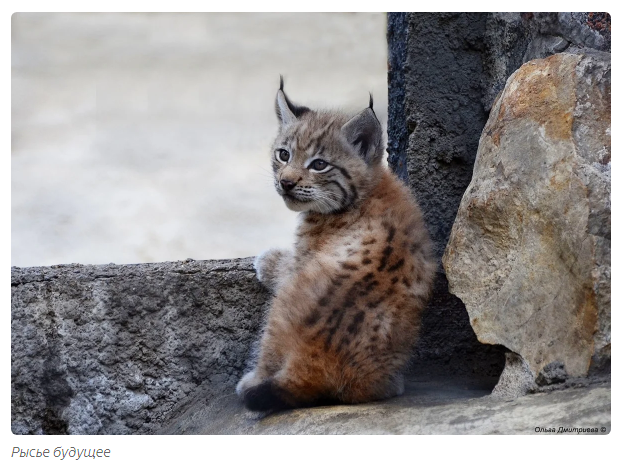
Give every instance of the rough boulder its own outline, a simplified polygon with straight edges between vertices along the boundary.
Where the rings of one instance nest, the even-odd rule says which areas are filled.
[[[463,197],[443,259],[451,291],[465,303],[473,329],[482,343],[503,345],[519,356],[509,354],[507,361],[508,371],[528,371],[537,385],[544,385],[584,376],[610,368],[610,252],[611,230],[610,189],[610,108],[611,80],[610,53],[591,52],[583,54],[558,54],[526,63],[509,78],[503,91],[496,100],[481,137],[472,180]],[[518,384],[530,384],[521,377]],[[523,365],[514,368],[512,361]]]

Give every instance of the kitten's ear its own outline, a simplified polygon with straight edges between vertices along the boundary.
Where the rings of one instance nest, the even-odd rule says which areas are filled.
[[[370,106],[357,115],[350,119],[342,128],[344,134],[349,143],[355,147],[361,157],[369,164],[374,164],[380,161],[383,155],[382,142],[383,139],[381,126],[373,110],[373,102],[370,94]]]
[[[282,76],[280,79],[280,88],[277,93],[276,97],[275,106],[276,113],[279,120],[280,124],[284,126],[295,121],[305,113],[311,111],[307,107],[295,105],[287,97],[283,90],[284,83]]]

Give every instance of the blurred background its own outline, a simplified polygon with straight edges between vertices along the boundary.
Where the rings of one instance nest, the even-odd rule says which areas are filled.
[[[31,266],[70,263],[131,263],[243,257],[256,254],[272,246],[291,246],[297,215],[287,209],[274,189],[269,163],[271,143],[278,129],[273,104],[281,73],[286,80],[286,92],[296,102],[313,107],[337,107],[353,114],[367,106],[369,90],[374,94],[376,113],[386,129],[387,109],[387,66],[386,17],[384,13],[362,14],[47,14],[17,13],[12,16],[12,266]]]

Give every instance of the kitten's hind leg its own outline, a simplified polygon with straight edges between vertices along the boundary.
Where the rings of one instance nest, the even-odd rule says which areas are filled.
[[[404,384],[404,376],[402,373],[398,373],[393,375],[389,381],[385,385],[381,393],[380,392],[375,400],[380,400],[389,399],[393,397],[400,396],[404,394],[405,387]]]
[[[384,400],[403,395],[405,390],[404,381],[404,375],[401,373],[395,373],[376,393],[376,397],[372,400]]]
[[[279,249],[276,248],[265,251],[255,258],[254,264],[257,274],[258,280],[266,286],[270,291],[275,292],[281,287],[285,279],[292,273],[294,258],[292,251]]]
[[[263,402],[263,398],[260,397],[263,386],[269,380],[264,381],[257,376],[256,370],[253,370],[245,374],[236,387],[236,392],[242,403],[248,406],[247,417],[251,419],[260,419],[266,416],[273,411],[274,407],[268,407],[268,404],[258,404],[259,402]],[[258,403],[255,405],[255,399]]]
[[[404,380],[404,376],[401,372],[393,377],[393,388],[394,396],[399,396],[403,395],[405,390]]]
[[[270,412],[312,405],[299,392],[294,381],[289,381],[285,367],[272,376],[259,377],[258,373],[253,375],[249,373],[244,378],[237,387],[237,391],[241,400],[248,410],[255,411]]]
[[[256,374],[256,370],[252,370],[244,375],[237,385],[235,389],[236,393],[242,399],[244,394],[247,389],[254,386],[259,383],[259,379]]]
[[[241,398],[247,409],[252,411],[265,412],[283,410],[293,407],[288,398],[289,394],[283,389],[271,378],[270,378],[256,385],[248,387],[243,393]]]

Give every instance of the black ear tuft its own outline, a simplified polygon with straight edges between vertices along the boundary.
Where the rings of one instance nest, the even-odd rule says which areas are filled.
[[[372,109],[373,111],[373,97],[371,92],[369,92],[369,104],[368,108]]]
[[[280,77],[280,87],[277,94],[275,105],[275,110],[280,123],[284,125],[294,121],[306,113],[311,111],[310,109],[304,106],[295,105],[286,95],[283,89],[284,85],[282,74]]]

